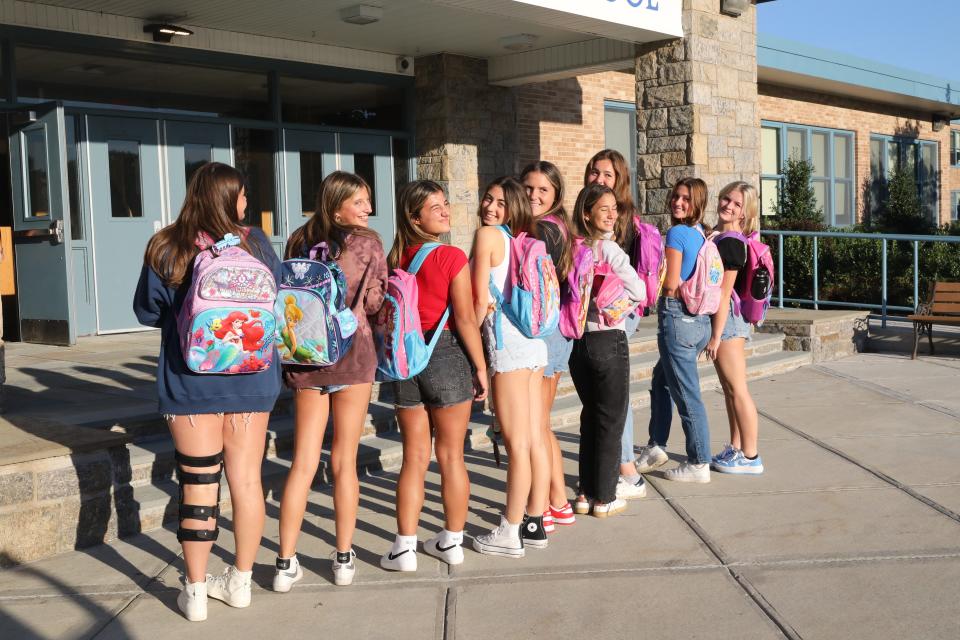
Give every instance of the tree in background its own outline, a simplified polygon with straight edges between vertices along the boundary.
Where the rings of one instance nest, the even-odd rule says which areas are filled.
[[[887,184],[887,196],[881,203],[880,213],[882,226],[881,230],[890,233],[919,234],[929,234],[936,230],[924,216],[913,168],[904,163],[889,173]]]
[[[820,230],[824,229],[822,208],[817,204],[814,190],[810,183],[814,167],[809,161],[792,158],[788,158],[776,208],[777,228],[796,230]]]

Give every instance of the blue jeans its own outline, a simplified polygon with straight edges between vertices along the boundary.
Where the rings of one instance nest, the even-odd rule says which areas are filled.
[[[658,317],[658,345],[660,360],[654,369],[651,392],[651,416],[649,426],[649,444],[664,447],[668,440],[672,418],[672,403],[676,403],[686,438],[686,451],[689,462],[697,464],[710,462],[708,418],[701,396],[697,359],[709,340],[711,332],[710,316],[704,315],[693,316],[687,313],[681,301],[671,297],[660,297]]]
[[[627,405],[626,416],[621,444],[621,463],[631,463],[634,459],[634,422],[633,411],[630,405],[629,391],[627,397]],[[634,334],[642,317],[642,312],[638,309],[626,317],[624,330],[627,340]]]

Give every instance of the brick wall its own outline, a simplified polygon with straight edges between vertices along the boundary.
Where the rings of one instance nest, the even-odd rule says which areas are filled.
[[[558,166],[564,176],[566,189],[565,206],[571,211],[582,183],[585,165],[592,155],[605,147],[604,114],[604,99],[635,103],[635,83],[633,74],[630,70],[623,72],[606,72],[582,75],[575,78],[525,85],[515,88],[517,129],[517,148],[520,168],[535,160],[547,160]]]
[[[834,96],[811,91],[764,84],[759,84],[759,118],[766,120],[853,131],[855,135],[855,151],[857,210],[858,219],[863,219],[863,186],[870,176],[870,134],[892,135],[903,128],[917,131],[918,139],[938,142],[940,182],[939,199],[940,223],[949,222],[950,191],[960,189],[960,169],[949,167],[950,127],[945,125],[939,132],[933,132],[931,114],[850,98]]]

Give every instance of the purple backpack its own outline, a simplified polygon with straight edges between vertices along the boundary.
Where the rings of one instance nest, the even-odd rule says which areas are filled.
[[[201,250],[194,261],[192,280],[177,318],[183,356],[189,370],[199,374],[233,374],[252,373],[268,369],[273,363],[276,323],[273,311],[277,293],[277,285],[273,274],[266,265],[239,246],[241,238],[228,233],[221,241],[211,245],[208,237],[197,240]]]
[[[594,279],[594,253],[584,242],[582,238],[573,238],[571,247],[572,264],[564,285],[560,290],[560,308],[559,331],[567,339],[580,339],[584,333]],[[564,235],[565,240],[570,241],[566,227],[555,215],[551,214],[545,218],[555,223]]]
[[[664,273],[664,254],[663,241],[659,230],[655,225],[641,222],[638,216],[633,217],[635,233],[633,249],[633,258],[639,277],[644,283],[646,291],[646,299],[638,305],[644,309],[654,307],[658,299]]]

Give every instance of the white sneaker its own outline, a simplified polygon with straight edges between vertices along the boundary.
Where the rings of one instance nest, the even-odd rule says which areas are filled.
[[[669,460],[668,455],[662,448],[657,445],[650,445],[642,448],[640,454],[635,462],[638,473],[645,473],[661,466]]]
[[[463,563],[464,557],[462,542],[455,543],[450,541],[445,545],[441,544],[442,533],[424,542],[423,547],[424,552],[443,561],[449,565],[458,565]]]
[[[708,463],[694,464],[684,461],[675,468],[667,470],[663,476],[668,480],[681,482],[698,483],[710,483],[710,469]]]
[[[237,570],[235,566],[229,566],[220,576],[207,575],[206,585],[208,597],[220,600],[232,607],[239,608],[249,607],[251,600],[251,583],[252,571],[242,572]]]
[[[413,572],[417,571],[417,559],[415,546],[398,547],[396,542],[387,553],[382,556],[380,560],[380,566],[387,570],[407,572]]]
[[[520,523],[511,525],[502,515],[500,525],[488,533],[476,536],[473,541],[474,550],[482,554],[493,555],[510,558],[522,558],[525,554],[523,543],[520,533]]]
[[[334,583],[338,586],[346,586],[351,585],[356,572],[355,561],[356,554],[352,548],[349,551],[349,562],[342,563],[338,560],[336,550],[332,555],[332,570],[334,577]]]
[[[277,558],[276,562],[275,573],[272,586],[273,591],[281,593],[285,593],[290,591],[294,583],[302,579],[303,573],[296,555],[291,558],[285,559]]]
[[[615,500],[609,503],[594,503],[593,510],[593,515],[598,518],[604,518],[618,514],[626,510],[627,504],[622,498],[617,497]]]
[[[178,596],[177,601],[178,608],[182,611],[187,620],[193,622],[207,620],[207,582],[188,583],[185,578],[184,587]]]
[[[634,499],[645,497],[646,493],[646,483],[642,477],[639,477],[639,482],[635,484],[625,479],[624,476],[620,476],[616,488],[616,498],[620,498],[625,500]]]

